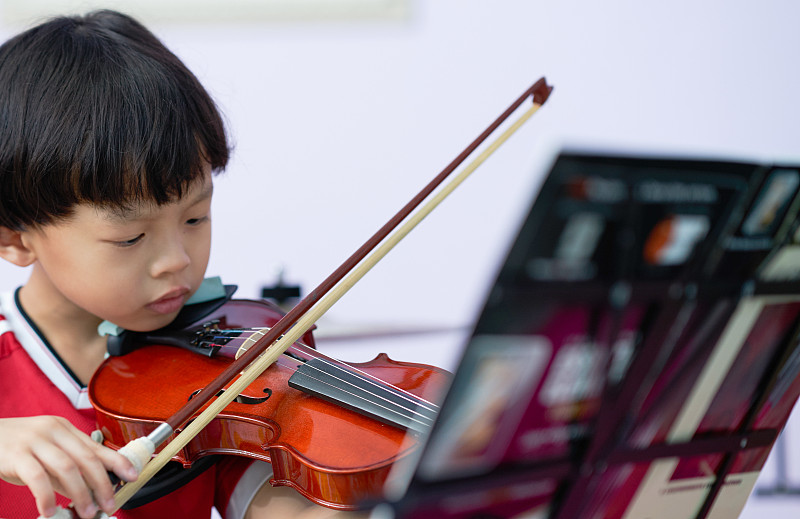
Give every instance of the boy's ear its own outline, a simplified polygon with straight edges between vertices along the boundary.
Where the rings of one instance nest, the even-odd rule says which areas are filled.
[[[35,253],[25,245],[22,239],[22,233],[0,225],[0,257],[16,265],[23,267],[30,265],[35,261]]]

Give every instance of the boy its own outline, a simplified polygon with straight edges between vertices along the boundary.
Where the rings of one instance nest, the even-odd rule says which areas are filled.
[[[57,506],[73,502],[80,517],[94,517],[98,509],[113,510],[113,493],[106,471],[112,471],[127,481],[137,478],[126,458],[92,441],[87,435],[94,427],[94,413],[86,398],[86,385],[106,354],[105,338],[98,335],[97,326],[104,320],[134,331],[152,330],[169,324],[202,282],[209,255],[212,174],[226,167],[229,151],[222,120],[212,100],[187,68],[139,23],[120,13],[99,10],[84,17],[57,18],[18,35],[0,47],[0,257],[20,266],[33,266],[26,285],[0,299],[0,518],[51,517]],[[212,505],[226,518],[256,517],[267,511],[270,517],[328,516],[337,513],[309,503],[290,488],[269,489],[270,465],[229,456],[166,495],[134,509],[117,511],[116,518],[209,517]]]

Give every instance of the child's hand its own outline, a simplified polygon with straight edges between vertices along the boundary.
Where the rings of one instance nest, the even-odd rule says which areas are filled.
[[[99,506],[109,515],[115,507],[113,489],[107,473],[112,471],[125,481],[135,480],[137,476],[135,469],[125,457],[95,442],[62,417],[48,416],[0,419],[0,478],[14,484],[27,486],[34,496],[40,516],[51,517],[56,511],[55,491],[71,499],[76,511],[83,518],[93,518]]]

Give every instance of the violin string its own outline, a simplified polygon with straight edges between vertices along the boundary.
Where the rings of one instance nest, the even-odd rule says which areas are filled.
[[[370,374],[356,367],[352,366],[343,367],[340,361],[334,362],[330,359],[323,357],[315,350],[301,343],[296,343],[289,348],[302,351],[307,356],[318,360],[345,372],[357,372],[367,382],[375,386],[385,390],[390,386],[392,391],[396,391],[400,397],[405,399],[415,405],[435,413],[438,412],[439,406],[408,391],[389,384]],[[262,334],[265,328],[257,328],[255,332],[248,338],[240,337],[245,343],[249,341],[253,335]],[[247,333],[254,329],[242,329],[235,330],[242,333]]]
[[[375,391],[371,391],[320,369],[311,365],[306,365],[306,369],[312,369],[324,375],[356,389],[364,394],[380,399],[404,411],[420,417],[432,423],[431,419],[416,410],[420,408],[433,413],[438,412],[438,406],[416,396],[393,385],[388,384],[357,368],[344,367],[314,354],[314,350],[302,344],[300,345],[293,345],[292,349],[301,351],[309,357],[314,358],[334,369],[357,377],[366,383],[386,393],[392,394],[410,403],[415,408],[405,407],[397,402],[391,400]],[[333,388],[337,388],[346,393],[365,402],[372,403],[385,410],[422,424],[411,416],[407,416],[402,413],[373,401],[366,397],[356,394],[341,387],[313,376],[307,375],[312,379]],[[241,336],[233,337],[231,342],[235,343],[241,341],[245,343],[252,341],[253,335],[263,335],[265,328],[259,328],[247,337]],[[250,332],[254,329],[227,329],[232,333],[245,333]],[[228,335],[223,338],[230,338]]]
[[[432,426],[433,420],[411,409],[406,408],[379,395],[371,393],[353,384],[326,373],[313,366],[308,366],[326,375],[330,378],[333,378],[354,387],[362,392],[362,394],[372,395],[387,401],[392,404],[405,411],[412,413],[412,415],[407,415],[395,409],[390,408],[375,402],[361,395],[346,390],[339,386],[332,384],[328,381],[324,380],[308,375],[312,379],[318,382],[342,391],[353,397],[375,405],[389,412],[428,427]],[[276,361],[281,365],[288,368],[287,364],[280,361],[286,358]],[[421,420],[414,417],[419,416]]]
[[[411,402],[414,407],[407,407],[393,401],[386,397],[381,395],[376,392],[372,392],[344,379],[320,369],[312,365],[308,364],[304,366],[308,369],[312,369],[331,379],[337,380],[354,388],[360,391],[364,394],[379,398],[401,409],[423,417],[428,420],[433,421],[415,409],[421,406],[416,405],[416,402]],[[380,389],[389,394],[396,394],[391,390],[395,389],[393,385],[388,387],[381,387]],[[315,380],[325,383],[330,386],[336,388],[340,388],[339,386],[326,382],[318,378],[312,377]],[[361,397],[363,400],[367,401],[367,398]],[[402,395],[395,395],[402,397]]]
[[[301,343],[295,343],[290,349],[304,353],[309,357],[317,360],[345,373],[356,374],[367,383],[372,385],[381,390],[392,392],[400,398],[404,399],[416,406],[427,410],[434,413],[438,412],[439,406],[403,389],[387,383],[368,373],[358,368],[349,365],[345,367],[319,355],[316,351]],[[232,333],[251,333],[248,337],[242,336],[231,337],[227,335],[219,336],[214,337],[231,339],[234,344],[239,341],[243,343],[240,347],[249,342],[254,344],[253,336],[258,335],[262,335],[267,328],[253,328],[249,329],[241,328],[237,329],[215,330],[218,331],[226,331]]]
[[[324,356],[315,349],[311,348],[303,343],[297,342],[291,348],[301,351],[307,356],[336,367],[347,372],[351,371],[359,373],[363,378],[368,379],[378,386],[390,386],[394,389],[407,395],[415,402],[419,401],[429,406],[432,411],[439,409],[437,405],[404,389],[394,386],[367,372],[355,366],[350,365],[339,360]]]
[[[317,351],[301,343],[295,342],[289,349],[302,352],[307,357],[315,359],[343,372],[348,373],[357,374],[366,382],[384,391],[394,392],[399,397],[409,402],[417,407],[425,409],[433,413],[439,412],[439,406],[406,390],[385,382],[371,374],[353,366],[344,367],[341,361],[332,362],[333,359],[329,359],[320,355]],[[243,328],[237,331],[244,333],[251,331]],[[252,335],[246,339],[240,337],[246,344]],[[252,334],[255,335],[263,332],[259,331]]]
[[[380,389],[389,391],[396,390],[397,396],[405,400],[410,402],[419,407],[434,413],[438,411],[438,407],[420,398],[417,398],[412,394],[388,384],[375,382],[370,376],[357,368],[352,368],[353,374],[358,373],[362,380],[371,385]],[[335,369],[346,373],[350,373],[350,368],[345,368],[333,362],[317,357],[317,359]],[[390,386],[390,390],[387,386]]]

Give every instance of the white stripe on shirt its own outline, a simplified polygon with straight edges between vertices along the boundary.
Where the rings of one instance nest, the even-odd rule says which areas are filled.
[[[60,361],[47,346],[44,341],[30,325],[17,307],[13,291],[0,294],[0,313],[7,319],[3,322],[10,330],[14,332],[18,340],[34,362],[59,390],[66,396],[76,409],[92,409],[88,396],[88,389],[82,386],[73,378]]]

